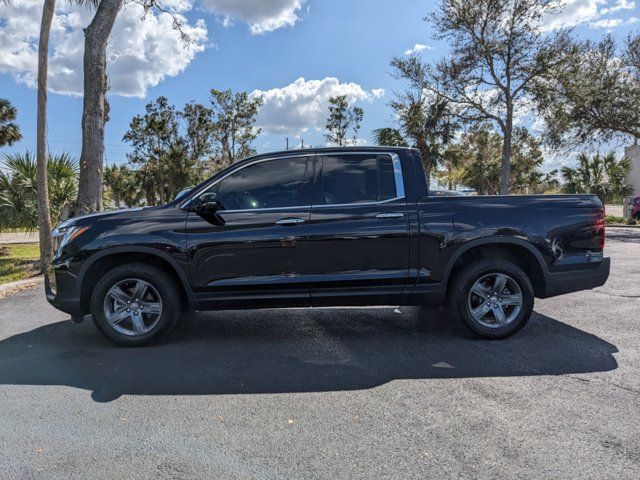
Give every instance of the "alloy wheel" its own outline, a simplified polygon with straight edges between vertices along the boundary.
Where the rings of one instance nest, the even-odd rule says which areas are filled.
[[[119,333],[130,336],[140,336],[152,330],[159,323],[163,310],[162,299],[156,288],[148,282],[141,279],[133,278],[119,281],[108,290],[103,303],[105,317],[110,326]]]
[[[468,295],[468,308],[471,315],[476,322],[488,328],[500,328],[513,322],[519,315],[523,305],[523,295],[520,287],[516,281],[508,275],[503,273],[491,273],[483,276],[474,283]]]

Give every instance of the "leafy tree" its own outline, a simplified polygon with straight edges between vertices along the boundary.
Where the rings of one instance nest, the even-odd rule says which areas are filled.
[[[397,129],[393,128],[381,128],[373,131],[374,142],[378,145],[381,146],[408,147],[408,143],[406,141],[403,137],[401,132]]]
[[[514,129],[512,153],[512,172],[510,180],[510,189],[520,192],[527,193],[536,193],[543,182],[544,175],[540,170],[544,160],[541,148],[541,141],[529,133],[526,128],[520,127]]]
[[[603,156],[598,152],[592,158],[583,152],[577,156],[577,165],[573,167],[564,166],[561,170],[561,175],[564,183],[563,188],[564,193],[577,193],[596,194],[604,203],[608,201],[620,202],[626,196],[632,194],[632,189],[626,182],[626,177],[631,168],[631,160],[627,158],[618,159],[613,151]]]
[[[30,152],[22,154],[5,155],[3,165],[4,171],[0,170],[0,228],[23,228],[34,229],[39,227],[37,212],[39,186],[37,168],[37,160]],[[67,154],[49,156],[47,164],[48,182],[48,188],[50,193],[51,209],[50,215],[54,222],[59,221],[62,209],[76,199],[78,184],[78,163]]]
[[[0,147],[13,144],[22,138],[19,127],[15,121],[17,114],[17,109],[8,101],[10,100],[0,98]]]
[[[502,182],[502,136],[490,128],[489,124],[484,123],[475,125],[463,135],[459,148],[458,168],[462,169],[459,183],[472,187],[481,194],[491,195],[500,193]],[[525,193],[539,193],[546,189],[545,181],[546,176],[539,170],[543,163],[539,140],[532,136],[523,128],[514,129],[513,147],[513,154],[510,167],[509,188],[515,191]]]
[[[461,144],[451,144],[444,152],[442,157],[441,168],[435,171],[433,176],[437,179],[438,183],[442,185],[446,185],[449,190],[453,190],[463,184],[466,172],[463,166],[465,161],[469,157],[468,153]]]
[[[325,127],[328,132],[325,136],[327,141],[340,147],[357,144],[357,135],[364,116],[364,112],[361,108],[356,106],[350,107],[346,96],[337,96],[329,98],[329,114]],[[348,137],[351,130],[353,133],[353,138]]]
[[[544,14],[556,3],[551,0],[441,0],[437,11],[427,18],[435,28],[436,38],[448,40],[451,48],[450,54],[433,65],[426,64],[416,55],[406,58],[394,58],[392,64],[401,77],[409,81],[414,88],[434,92],[449,102],[456,115],[465,123],[490,122],[496,125],[501,133],[501,177],[500,192],[505,194],[509,192],[513,134],[515,110],[525,104],[530,97],[534,80],[544,75],[563,59],[561,53],[566,47],[568,37],[567,32],[543,33],[540,28]]]
[[[572,148],[578,145],[608,142],[617,138],[633,138],[636,143],[640,137],[640,109],[631,107],[640,105],[640,34],[628,36],[624,49],[619,49],[613,37],[608,35],[598,42],[587,41],[574,43],[564,63],[557,64],[549,76],[536,82],[536,98],[539,109],[546,124],[545,136],[551,146]]]
[[[238,160],[255,154],[252,144],[259,134],[261,130],[255,126],[256,118],[263,101],[261,97],[250,97],[247,92],[238,92],[234,94],[231,90],[221,90],[211,89],[211,120],[215,145],[215,162],[217,168],[223,168]]]
[[[145,178],[142,185],[148,203],[152,205],[157,202],[165,203],[173,199],[180,190],[201,180],[203,171],[202,161],[214,150],[215,126],[211,119],[212,111],[198,104],[191,103],[186,105],[182,111],[177,111],[175,107],[170,105],[166,97],[161,97],[146,105],[144,115],[138,115],[133,118],[123,139],[133,145],[133,152],[127,155],[129,160]]]

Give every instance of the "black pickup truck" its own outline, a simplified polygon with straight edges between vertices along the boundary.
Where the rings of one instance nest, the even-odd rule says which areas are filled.
[[[535,297],[543,298],[604,285],[609,275],[610,261],[602,255],[605,240],[604,209],[597,197],[589,195],[430,197],[419,152],[414,149],[361,147],[291,151],[256,156],[234,164],[166,206],[118,211],[76,218],[61,223],[54,231],[55,256],[44,286],[49,302],[78,321],[90,313],[98,329],[118,344],[134,346],[158,340],[177,323],[184,309],[197,310],[366,305],[445,305],[475,333],[488,338],[503,338],[521,329],[531,316]]]

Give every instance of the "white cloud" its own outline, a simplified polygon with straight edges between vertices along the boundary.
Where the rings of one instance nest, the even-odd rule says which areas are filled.
[[[547,16],[545,20],[545,29],[551,30],[555,28],[570,27],[576,26],[596,19],[600,14],[599,10],[601,5],[606,5],[608,0],[559,0],[557,3],[557,10]]]
[[[618,18],[614,18],[616,19],[602,19],[595,22],[590,23],[590,27],[595,28],[602,28],[611,29],[616,27],[622,24],[622,20]]]
[[[556,28],[571,27],[588,24],[592,28],[613,28],[628,22],[625,18],[603,18],[606,16],[618,12],[636,9],[636,1],[626,0],[558,0],[553,4],[558,8],[551,13],[547,14],[544,23],[544,30],[551,30]]]
[[[350,104],[360,101],[374,101],[384,96],[384,89],[365,90],[362,86],[355,83],[341,83],[338,79],[330,77],[319,80],[307,80],[300,78],[287,86],[264,91],[256,90],[251,93],[252,97],[262,97],[264,104],[260,110],[257,123],[266,134],[298,136],[312,129],[320,130],[324,128],[329,106],[329,98],[334,96],[345,95]]]
[[[624,24],[625,25],[629,25],[637,23],[640,21],[640,18],[636,17],[630,17],[626,19],[621,18],[603,19],[596,22],[592,22],[589,26],[592,28],[601,28],[612,29]]]
[[[190,37],[192,43],[188,45],[182,41],[178,32],[173,29],[171,16],[165,13],[149,13],[145,15],[142,6],[128,2],[117,17],[107,51],[110,93],[126,96],[144,97],[148,88],[156,85],[166,77],[178,75],[188,66],[198,52],[204,50],[207,39],[207,30],[203,20],[199,20],[192,24],[181,14],[191,9],[190,0],[166,0],[163,7],[171,10],[182,23],[183,29]],[[18,81],[34,87],[37,73],[37,46],[42,6],[32,0],[15,0],[0,7],[0,73],[9,73]],[[51,31],[49,73],[49,89],[55,92],[81,96],[83,78],[82,65],[84,38],[83,30],[90,22],[94,12],[90,8],[74,6],[62,1],[56,11]]]
[[[612,13],[623,10],[631,10],[635,9],[636,5],[636,1],[624,0],[618,0],[616,4],[611,7],[601,9],[601,13],[604,14]]]
[[[252,34],[259,34],[270,32],[281,28],[295,25],[300,19],[298,14],[305,0],[202,0],[202,4],[208,9],[220,15],[223,26],[230,26],[234,20],[246,21]]]
[[[432,50],[435,48],[433,47],[428,45],[417,43],[412,48],[405,51],[404,55],[408,56],[419,53],[425,50]]]

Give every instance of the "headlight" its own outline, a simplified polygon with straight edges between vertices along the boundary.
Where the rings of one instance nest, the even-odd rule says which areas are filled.
[[[57,227],[52,232],[54,252],[57,253],[66,245],[86,231],[90,227],[86,226],[83,227],[79,226],[65,226],[63,222]]]

